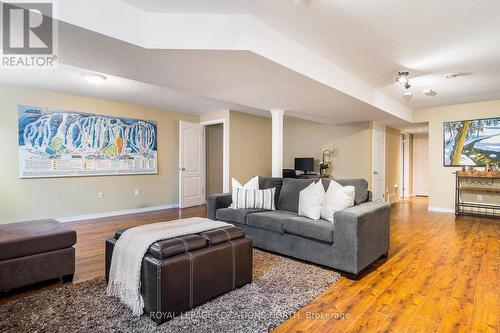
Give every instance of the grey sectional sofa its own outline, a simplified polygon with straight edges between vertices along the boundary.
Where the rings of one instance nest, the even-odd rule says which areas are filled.
[[[252,236],[254,247],[286,255],[326,266],[345,272],[348,278],[357,278],[360,272],[381,256],[387,255],[390,239],[390,204],[371,202],[371,193],[367,190],[368,182],[363,179],[355,179],[335,180],[344,186],[352,184],[355,188],[355,206],[336,212],[334,216],[334,223],[323,220],[314,221],[297,214],[298,208],[299,192],[315,180],[306,179],[259,177],[259,185],[261,189],[276,187],[275,203],[278,210],[272,211],[265,211],[257,209],[236,209],[228,208],[233,200],[230,193],[212,195],[207,199],[208,209],[208,217],[214,220],[225,221],[245,230],[246,234]],[[326,191],[329,184],[330,179],[322,179]]]

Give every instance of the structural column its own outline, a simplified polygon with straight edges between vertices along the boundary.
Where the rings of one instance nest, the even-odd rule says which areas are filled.
[[[272,177],[282,177],[283,161],[283,120],[284,110],[271,110],[272,120]]]

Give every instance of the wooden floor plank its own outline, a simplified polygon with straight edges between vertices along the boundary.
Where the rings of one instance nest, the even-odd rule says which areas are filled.
[[[500,220],[470,217],[458,217],[448,214],[432,213],[427,211],[427,198],[414,198],[407,202],[396,203],[391,210],[391,244],[388,258],[380,260],[359,280],[354,281],[342,278],[275,330],[275,332],[440,332],[500,332]],[[106,238],[112,236],[117,229],[193,216],[206,216],[206,207],[201,206],[181,210],[174,209],[94,220],[67,223],[77,231],[75,284],[104,275],[104,242]],[[0,299],[0,304],[10,300],[60,286],[61,282],[52,282],[26,288]]]

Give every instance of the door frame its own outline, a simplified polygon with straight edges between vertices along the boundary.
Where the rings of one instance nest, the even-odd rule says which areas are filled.
[[[382,200],[384,203],[386,199],[385,194],[386,190],[386,186],[385,182],[386,180],[385,173],[386,165],[385,167],[386,147],[386,126],[373,122],[372,127],[372,165],[371,169],[372,173],[371,177],[372,185],[372,192],[375,182],[375,143],[376,139],[375,131],[375,127],[379,127],[382,131],[383,135],[383,145],[381,161],[382,161],[382,171],[381,169],[382,177]]]
[[[205,133],[206,129],[206,126],[218,124],[223,124],[223,192],[226,193],[230,191],[229,188],[229,143],[227,142],[229,137],[228,129],[226,119],[223,118],[219,119],[199,122],[203,127],[203,132],[204,144],[202,148],[203,152],[203,162],[202,160],[203,168],[203,182],[204,180],[203,189],[204,194],[203,198],[204,204],[206,201],[206,171],[206,137]]]

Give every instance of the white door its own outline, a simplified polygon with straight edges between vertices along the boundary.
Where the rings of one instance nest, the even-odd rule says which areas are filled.
[[[414,193],[415,195],[428,196],[428,135],[414,135],[413,146],[413,171]]]
[[[203,189],[203,142],[203,127],[199,124],[182,121],[180,121],[180,145],[179,188],[180,208],[202,205]]]
[[[385,126],[374,124],[373,127],[373,136],[372,159],[372,183],[373,201],[384,201],[385,171]]]
[[[410,175],[410,144],[411,144],[410,137],[409,133],[401,133],[401,163],[400,167],[401,171],[401,178],[400,183],[402,184],[402,188],[400,189],[400,193],[402,198],[406,198],[410,196],[410,177],[413,175]]]

